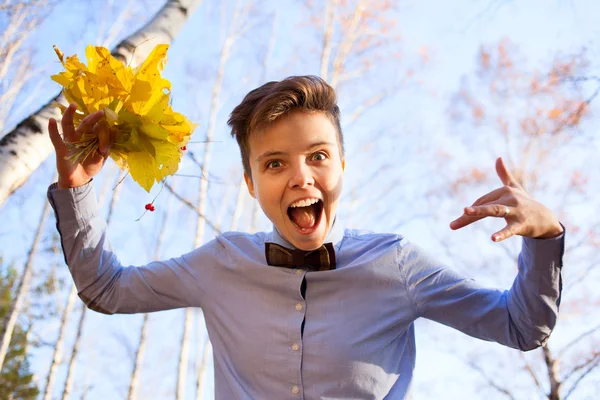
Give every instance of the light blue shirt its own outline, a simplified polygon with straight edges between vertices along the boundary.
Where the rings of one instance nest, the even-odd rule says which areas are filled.
[[[236,232],[222,234],[206,244],[180,257],[141,266],[122,266],[112,250],[106,235],[106,224],[99,212],[92,184],[74,189],[49,188],[48,197],[55,211],[65,257],[81,298],[90,309],[104,313],[143,313],[183,307],[202,307],[214,353],[215,392],[218,399],[403,399],[408,394],[415,364],[414,320],[422,316],[455,328],[469,335],[523,350],[533,349],[544,343],[555,324],[560,300],[562,258],[565,236],[543,240],[525,238],[519,258],[518,275],[509,291],[485,288],[436,262],[399,234],[376,234],[353,230],[343,230],[338,220],[325,241],[334,243],[338,269],[316,272],[267,266],[264,242],[271,241],[293,249],[277,232],[249,234]],[[306,283],[305,299],[300,291],[304,279]]]

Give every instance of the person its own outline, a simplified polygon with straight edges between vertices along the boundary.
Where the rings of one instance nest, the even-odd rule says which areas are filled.
[[[509,291],[486,288],[435,261],[403,236],[344,229],[336,213],[341,197],[345,161],[340,115],[335,92],[324,80],[313,76],[296,76],[265,84],[247,94],[231,114],[228,123],[238,143],[248,190],[273,224],[272,232],[246,233],[230,231],[179,257],[135,267],[121,265],[107,238],[105,221],[100,215],[91,179],[98,173],[110,152],[111,134],[103,127],[101,111],[86,117],[76,130],[73,125],[74,104],[68,107],[62,119],[62,138],[55,120],[49,120],[50,136],[57,155],[58,181],[49,187],[48,198],[54,209],[66,261],[82,299],[90,309],[103,313],[143,313],[185,307],[202,307],[213,350],[216,399],[403,399],[408,395],[416,358],[414,322],[419,316],[453,327],[471,336],[526,351],[539,347],[547,340],[555,324],[560,300],[564,229],[553,213],[526,193],[499,158],[495,167],[503,186],[482,196],[449,226],[456,230],[485,218],[504,218],[508,225],[491,236],[497,242],[518,234],[524,237],[516,277]],[[99,134],[100,151],[80,165],[63,160],[68,151],[63,141],[73,141],[90,130]]]

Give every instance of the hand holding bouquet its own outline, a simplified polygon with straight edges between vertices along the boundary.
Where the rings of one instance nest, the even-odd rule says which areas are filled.
[[[120,168],[128,169],[133,179],[148,192],[156,182],[177,171],[182,153],[195,127],[185,116],[172,110],[170,103],[170,82],[160,76],[167,59],[168,45],[157,45],[145,61],[136,68],[126,66],[114,58],[106,48],[97,46],[88,46],[86,50],[88,65],[82,64],[76,56],[66,57],[55,45],[55,50],[66,71],[53,75],[52,79],[64,87],[63,94],[71,104],[76,104],[77,112],[73,106],[69,107],[56,103],[63,113],[63,139],[58,134],[56,122],[51,120],[49,126],[51,138],[59,156],[68,159],[73,165],[71,169],[63,165],[62,170],[77,171],[77,164],[83,167],[100,162],[100,168],[108,153]],[[110,145],[110,150],[100,147]]]

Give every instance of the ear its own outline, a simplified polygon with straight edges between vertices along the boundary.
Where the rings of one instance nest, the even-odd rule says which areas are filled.
[[[244,171],[244,179],[246,183],[249,193],[253,198],[256,198],[254,190],[254,186],[251,177],[249,177]]]

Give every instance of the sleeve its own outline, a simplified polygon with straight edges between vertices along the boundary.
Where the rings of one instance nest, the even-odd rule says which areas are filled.
[[[104,314],[125,313],[141,313],[186,307],[201,307],[204,292],[200,273],[200,269],[216,263],[222,246],[214,240],[199,248],[178,258],[161,261],[152,262],[144,266],[122,266],[112,249],[106,234],[106,222],[100,214],[92,183],[72,189],[58,189],[55,183],[48,188],[48,199],[55,212],[57,226],[65,259],[78,291],[79,296],[90,309]]]
[[[523,238],[522,250],[518,258],[518,273],[510,290],[505,291],[486,288],[450,269],[444,267],[432,260],[418,247],[409,243],[401,243],[400,254],[400,266],[405,277],[406,289],[411,298],[416,315],[436,321],[459,330],[471,336],[525,351],[534,349],[544,344],[556,323],[561,296],[562,284],[561,272],[564,247],[564,232],[560,236],[550,239]]]

